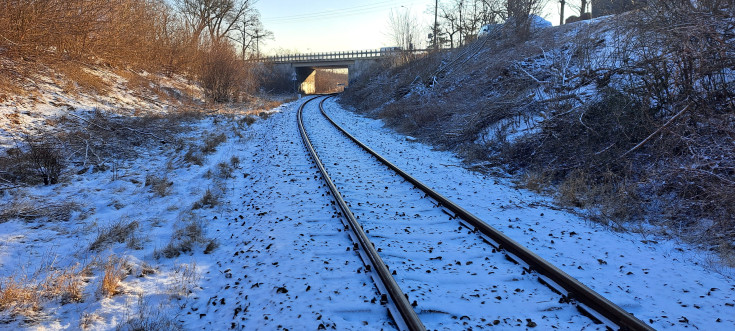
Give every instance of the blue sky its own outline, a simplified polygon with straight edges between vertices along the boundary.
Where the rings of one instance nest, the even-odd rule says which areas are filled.
[[[391,45],[387,24],[390,11],[410,10],[424,26],[429,26],[433,20],[434,0],[354,0],[350,1],[330,0],[280,0],[260,0],[254,5],[260,12],[264,27],[274,33],[274,39],[260,46],[263,53],[286,52],[316,52],[373,49]],[[554,24],[558,24],[558,1],[550,0],[544,15]]]

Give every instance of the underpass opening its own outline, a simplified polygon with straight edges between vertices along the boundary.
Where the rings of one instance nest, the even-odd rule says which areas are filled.
[[[349,69],[346,67],[296,67],[296,77],[299,84],[298,88],[301,93],[308,94],[325,94],[342,92],[348,85],[349,77]]]

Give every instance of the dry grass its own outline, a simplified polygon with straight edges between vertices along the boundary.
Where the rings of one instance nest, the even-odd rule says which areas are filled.
[[[56,299],[60,299],[62,303],[82,302],[84,298],[83,293],[85,276],[88,272],[87,268],[82,268],[77,264],[60,270],[52,265],[32,274],[36,275],[45,274],[44,278],[22,277],[11,276],[0,280],[0,311],[7,311],[14,315],[18,315],[31,320],[35,319],[40,313],[45,302]]]
[[[98,75],[93,73],[89,67],[80,63],[68,62],[56,64],[56,70],[60,72],[65,78],[60,84],[63,88],[64,92],[71,95],[78,95],[82,92],[91,92],[100,95],[107,95],[111,90],[111,84]]]
[[[206,154],[210,154],[215,152],[217,147],[221,144],[227,140],[227,136],[223,133],[216,134],[215,133],[207,135],[204,139],[204,145],[202,148],[202,152]]]
[[[247,112],[250,114],[260,114],[271,110],[278,107],[284,103],[296,100],[295,99],[287,98],[285,101],[268,99],[257,98],[248,104],[249,111]]]
[[[556,196],[557,201],[565,205],[576,207],[585,207],[589,204],[592,193],[593,186],[586,172],[580,170],[576,170],[567,176],[563,182],[559,185]]]
[[[42,284],[30,284],[26,281],[20,281],[12,278],[0,280],[0,311],[10,311],[16,314],[27,315],[40,311],[43,295],[41,288],[43,288]]]
[[[537,193],[541,193],[548,189],[551,184],[551,177],[546,171],[529,171],[523,174],[520,179],[519,184],[523,187]]]
[[[200,200],[194,203],[191,210],[206,208],[212,208],[216,206],[220,203],[219,197],[215,194],[208,188],[205,192]]]
[[[114,257],[116,256],[110,256],[104,267],[104,272],[100,287],[102,295],[110,297],[120,293],[119,288],[120,283],[130,272],[128,264],[125,259]]]
[[[210,244],[213,240],[206,237],[205,234],[204,223],[193,215],[188,215],[187,217],[179,221],[176,229],[167,245],[161,249],[156,249],[153,254],[156,259],[164,257],[167,258],[172,258],[180,256],[183,253],[193,252],[194,248],[205,243]]]
[[[11,201],[5,204],[0,204],[0,224],[8,221],[12,219],[21,219],[26,221],[45,220],[54,222],[61,221],[68,221],[71,217],[73,212],[81,210],[81,205],[74,201],[69,201],[57,203],[50,203],[42,199],[23,196],[14,196]]]
[[[171,331],[184,330],[180,322],[173,319],[169,314],[165,313],[167,307],[154,307],[149,304],[149,301],[145,300],[145,296],[141,294],[138,299],[137,310],[135,313],[130,316],[126,316],[125,322],[122,323],[116,327],[116,331],[130,331],[153,330],[169,330]]]
[[[114,243],[128,243],[128,247],[135,248],[139,246],[137,242],[138,240],[135,235],[136,230],[139,228],[140,224],[138,221],[131,221],[119,220],[119,221],[107,227],[99,228],[97,238],[90,244],[89,249],[93,251],[99,251],[103,250],[110,245]]]
[[[204,161],[204,157],[202,153],[200,152],[196,146],[190,146],[186,153],[184,154],[183,159],[185,162],[196,165],[201,166],[203,165]]]
[[[225,179],[232,178],[233,176],[234,168],[232,164],[227,162],[221,162],[216,165],[217,170],[216,173],[218,178]]]
[[[145,181],[145,186],[150,186],[151,190],[159,196],[164,197],[170,194],[172,185],[173,185],[173,181],[169,180],[165,174],[161,177],[151,174],[147,174]]]
[[[11,76],[13,74],[4,70],[4,66],[0,63],[0,103],[4,103],[10,99],[10,97],[27,95],[29,92],[21,86],[23,85],[18,78]]]
[[[196,270],[196,264],[175,264],[172,275],[173,280],[168,289],[170,295],[175,298],[182,298],[187,296],[192,293],[193,289],[197,286],[200,277]]]
[[[98,314],[83,312],[80,318],[79,324],[79,328],[82,330],[87,330],[93,326],[96,323],[104,321],[104,319],[100,316]]]

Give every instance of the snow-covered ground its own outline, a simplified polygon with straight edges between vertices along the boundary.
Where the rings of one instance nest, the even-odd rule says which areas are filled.
[[[15,147],[14,142],[22,138],[23,134],[36,133],[40,129],[46,129],[61,119],[79,111],[97,110],[112,114],[127,116],[141,116],[176,111],[178,107],[188,102],[203,103],[204,93],[199,86],[189,83],[186,78],[177,75],[170,77],[146,73],[127,74],[131,76],[126,78],[108,69],[102,68],[84,68],[79,69],[98,79],[106,86],[107,92],[96,91],[79,88],[75,82],[62,79],[63,75],[51,72],[38,73],[32,80],[22,87],[28,95],[8,97],[0,103],[0,156],[5,149]],[[137,76],[146,82],[145,89],[133,87],[132,79]],[[5,58],[1,64],[12,68],[14,64]]]
[[[678,329],[693,327],[706,330],[735,328],[735,283],[732,270],[715,263],[713,253],[698,251],[685,244],[659,238],[646,238],[638,234],[617,233],[555,207],[550,199],[527,191],[515,189],[508,179],[484,176],[461,168],[461,161],[448,152],[436,152],[431,147],[414,142],[385,128],[380,121],[365,118],[344,110],[332,100],[325,104],[332,118],[359,139],[398,166],[545,258],[656,329]]]
[[[280,107],[275,113],[248,126],[234,117],[209,116],[191,123],[179,137],[188,146],[201,146],[206,138],[223,132],[227,138],[210,154],[206,154],[201,165],[186,161],[185,150],[162,146],[139,150],[140,157],[105,171],[71,174],[59,185],[8,190],[0,196],[2,208],[23,201],[35,206],[70,210],[59,217],[0,220],[0,279],[36,284],[53,272],[77,270],[82,283],[81,301],[54,297],[42,300],[41,312],[29,320],[7,308],[0,313],[0,329],[110,329],[142,325],[189,329],[392,329],[392,323],[342,226],[326,187],[308,156],[297,131],[296,110],[303,99]],[[514,188],[508,180],[467,171],[455,156],[409,140],[383,127],[381,122],[357,116],[330,100],[325,104],[330,115],[368,145],[416,177],[528,247],[655,328],[675,330],[690,327],[705,330],[735,328],[735,283],[732,270],[711,263],[708,254],[677,242],[613,232],[553,206],[548,198]],[[529,290],[530,281],[524,275],[484,276],[491,267],[496,275],[509,269],[481,244],[431,211],[427,220],[408,210],[383,212],[380,219],[358,204],[360,187],[353,187],[345,196],[382,248],[386,260],[418,307],[427,327],[456,329],[486,325],[498,320],[503,329],[527,327],[529,317],[541,327],[582,328],[587,321],[574,315],[569,307],[556,303],[544,287]],[[318,145],[336,181],[363,181],[363,186],[394,186],[386,173],[373,179],[367,158],[350,170],[363,172],[361,179],[351,178],[337,157],[361,156],[334,135],[331,144]],[[105,294],[102,288],[106,265],[124,260],[123,277],[116,295]],[[405,186],[398,197],[376,192],[374,205],[422,202]],[[122,238],[93,244],[111,225],[135,223],[134,230]],[[326,125],[316,123],[316,110],[313,105],[307,110],[307,130],[325,138],[330,134]],[[171,184],[163,195],[146,183],[147,174],[165,177]],[[478,288],[477,296],[452,298],[450,294],[434,293],[437,289],[464,290]],[[407,237],[399,239],[381,224],[389,221],[399,224]],[[192,237],[190,248],[165,249]],[[410,245],[417,234],[432,247]],[[467,242],[472,247],[454,248],[446,243]],[[217,202],[208,205],[204,199],[208,190]],[[505,294],[510,279],[514,294]]]
[[[497,252],[489,245],[439,208],[419,190],[362,150],[330,124],[318,111],[316,103],[310,103],[304,111],[304,121],[315,148],[345,200],[388,266],[410,302],[415,303],[415,310],[427,328],[453,330],[496,326],[504,328],[537,326],[541,329],[605,329],[578,313],[573,306],[559,302],[560,296],[537,281],[537,276],[525,273],[521,267],[506,259],[502,252]]]

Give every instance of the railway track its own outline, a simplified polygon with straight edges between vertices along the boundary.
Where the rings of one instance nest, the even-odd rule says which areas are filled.
[[[424,330],[423,320],[435,327],[461,328],[490,326],[501,324],[520,327],[591,327],[627,330],[653,330],[649,326],[459,206],[428,187],[383,158],[343,129],[326,114],[322,106],[327,97],[322,97],[319,106],[321,115],[309,111],[307,121],[316,124],[321,120],[322,130],[311,129],[312,136],[322,136],[321,140],[311,138],[304,123],[304,107],[320,97],[313,97],[302,104],[298,110],[297,119],[301,136],[320,171],[333,197],[358,252],[382,296],[380,302],[386,304],[399,329]],[[527,315],[512,310],[534,304],[540,307],[538,311]],[[492,311],[495,315],[487,315],[486,310]],[[340,153],[328,153],[338,148]]]

